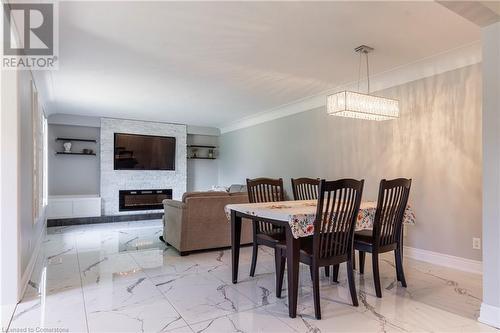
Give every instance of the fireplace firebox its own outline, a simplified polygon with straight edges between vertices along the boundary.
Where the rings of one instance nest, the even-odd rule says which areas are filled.
[[[128,211],[151,210],[163,209],[162,201],[165,199],[172,199],[172,189],[153,189],[149,190],[119,190],[119,211]]]

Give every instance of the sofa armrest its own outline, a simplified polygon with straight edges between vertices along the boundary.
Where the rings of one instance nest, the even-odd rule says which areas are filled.
[[[182,202],[177,200],[166,199],[164,200],[163,201],[164,209],[167,209],[167,207],[171,207],[183,209],[186,207],[185,203]]]
[[[182,252],[184,247],[183,232],[184,227],[185,229],[184,221],[186,217],[186,205],[179,201],[167,199],[163,201],[164,209],[164,219],[163,223],[164,225],[163,236],[166,242],[170,244],[180,252]]]

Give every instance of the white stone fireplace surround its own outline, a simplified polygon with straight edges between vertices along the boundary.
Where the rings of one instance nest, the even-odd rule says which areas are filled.
[[[100,163],[100,187],[103,215],[118,215],[152,213],[158,212],[162,210],[144,211],[119,211],[119,190],[173,189],[173,199],[180,199],[187,188],[187,150],[186,146],[187,130],[186,125],[118,119],[101,118],[101,131],[100,150],[101,154]],[[176,137],[175,171],[120,170],[114,170],[114,133],[121,133],[166,136]]]

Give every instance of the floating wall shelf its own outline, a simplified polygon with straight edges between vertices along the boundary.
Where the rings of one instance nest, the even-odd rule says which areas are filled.
[[[56,152],[57,155],[83,155],[92,156],[96,156],[96,153],[86,153],[70,152]]]
[[[186,147],[191,148],[202,148],[213,149],[217,149],[217,147],[216,146],[202,145],[189,145]]]
[[[214,160],[216,159],[216,155],[215,151],[217,150],[217,147],[212,145],[187,145],[188,151],[188,159],[197,159]]]
[[[97,143],[97,140],[93,139],[88,139],[70,138],[58,138],[60,137],[56,138],[56,141],[73,141],[84,142],[88,142]]]
[[[214,160],[217,158],[213,157],[212,158],[210,157],[188,157],[188,159],[203,159],[210,160]]]

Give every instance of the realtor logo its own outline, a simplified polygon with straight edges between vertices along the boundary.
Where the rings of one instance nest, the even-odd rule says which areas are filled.
[[[3,37],[2,68],[7,69],[55,69],[57,64],[57,33],[55,16],[56,10],[56,4],[43,2],[41,3],[16,3],[3,3]]]

